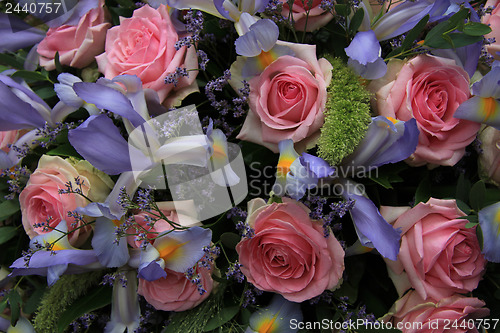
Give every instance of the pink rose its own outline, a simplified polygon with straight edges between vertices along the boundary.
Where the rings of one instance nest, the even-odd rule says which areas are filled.
[[[73,218],[68,216],[68,211],[73,211],[78,207],[84,207],[90,202],[82,196],[75,194],[59,194],[59,190],[67,189],[66,183],[71,182],[74,189],[78,188],[74,181],[78,176],[82,184],[82,193],[94,200],[98,198],[105,198],[113,185],[109,177],[94,168],[86,161],[77,162],[70,159],[65,160],[57,156],[43,155],[40,159],[36,170],[31,175],[27,184],[19,196],[23,226],[29,238],[51,231],[35,225],[49,221],[49,227],[55,228],[62,220],[66,220],[69,233],[69,242],[74,246],[82,245],[91,233],[91,225],[81,228],[77,228],[83,225],[82,221],[77,221]],[[100,189],[96,193],[95,189]]]
[[[109,29],[106,39],[105,52],[96,58],[100,71],[109,79],[122,74],[136,75],[141,79],[144,88],[150,88],[157,91],[161,101],[168,107],[176,104],[190,93],[197,91],[196,76],[198,71],[192,71],[198,68],[196,50],[192,47],[188,48],[184,46],[177,51],[174,46],[179,39],[178,34],[171,20],[166,8],[163,4],[157,9],[153,9],[148,4],[136,10],[131,18],[120,18],[120,25]],[[185,68],[190,71],[188,76],[179,78],[177,85],[171,84],[165,84],[165,78],[171,73],[175,72],[177,67]]]
[[[321,221],[309,219],[309,210],[303,204],[288,198],[283,198],[283,203],[275,203],[268,205],[261,199],[255,199],[248,202],[249,209],[247,223],[255,230],[255,235],[251,238],[243,238],[236,247],[241,265],[241,270],[249,282],[259,289],[281,294],[285,298],[294,302],[301,302],[319,295],[326,289],[333,289],[338,285],[344,270],[344,251],[333,234],[325,238]]]
[[[495,7],[491,14],[488,14],[482,17],[482,23],[490,25],[492,32],[486,35],[485,34],[485,38],[495,38],[496,42],[486,46],[487,51],[497,60],[500,60],[500,4],[500,0],[488,0],[485,5],[485,8],[490,7]]]
[[[9,152],[10,150],[9,145],[14,144],[17,140],[19,136],[19,131],[17,130],[11,130],[9,131],[0,131],[0,150],[2,150],[5,152]]]
[[[196,272],[199,276],[202,288],[206,291],[201,294],[196,284],[192,283],[184,274],[166,269],[167,276],[154,281],[148,281],[140,278],[137,293],[145,297],[146,301],[158,310],[179,312],[191,309],[195,307],[205,300],[210,294],[214,287],[214,282],[212,278],[213,266],[209,269],[198,263]]]
[[[458,218],[465,215],[457,206],[455,200],[443,200],[431,198],[427,203],[420,203],[413,208],[405,207],[381,207],[380,211],[383,217],[397,229],[402,229],[401,246],[397,261],[385,261],[390,269],[390,274],[400,295],[412,286],[423,299],[431,298],[437,300],[450,296],[456,293],[465,293],[474,290],[477,286],[485,269],[487,262],[481,253],[481,249],[476,235],[475,228],[465,228],[467,220]]]
[[[291,15],[293,19],[295,29],[299,31],[305,31],[310,32],[318,29],[324,26],[332,20],[334,16],[331,13],[320,8],[322,0],[313,0],[309,8],[309,1],[295,0],[292,7]],[[289,1],[285,0],[280,0],[283,4],[282,15],[286,18],[288,18],[290,14]]]
[[[57,28],[50,28],[47,33],[46,37],[41,41],[37,48],[40,58],[40,65],[49,70],[55,70],[55,63],[54,59],[57,51],[59,54],[59,60],[61,64],[78,68],[82,68],[92,63],[97,55],[103,52],[106,33],[111,25],[108,22],[107,14],[103,7],[104,1],[101,0],[97,8],[92,9],[82,16],[76,26],[64,25]]]
[[[395,303],[389,312],[382,320],[392,322],[393,327],[400,329],[405,333],[442,333],[446,332],[453,333],[478,332],[475,326],[476,321],[474,319],[485,317],[489,315],[489,309],[483,308],[486,304],[477,298],[467,297],[456,295],[436,301],[424,301],[416,291],[410,291]]]
[[[299,45],[288,43],[281,43],[294,50],[295,56],[282,56],[273,62],[259,75],[250,80],[250,92],[249,99],[250,111],[238,136],[239,139],[254,142],[265,146],[278,153],[278,143],[285,139],[291,139],[300,145],[295,147],[299,151],[305,150],[306,146],[311,146],[319,136],[319,130],[324,122],[324,111],[327,95],[326,87],[330,84],[332,65],[325,59],[316,59],[315,46],[309,45]]]
[[[480,133],[479,137],[481,144],[481,148],[482,152],[480,153],[479,158],[480,172],[485,178],[500,187],[500,131],[492,127],[486,126]]]
[[[473,141],[480,126],[479,124],[465,120],[454,118],[453,116],[458,106],[470,97],[468,74],[452,60],[426,55],[420,55],[406,62],[398,61],[390,61],[387,74],[383,78],[373,81],[369,88],[376,93],[376,108],[379,115],[406,121],[411,118],[415,118],[420,131],[419,142],[415,152],[407,161],[410,165],[419,166],[429,163],[440,165],[455,165],[465,153],[465,147]]]

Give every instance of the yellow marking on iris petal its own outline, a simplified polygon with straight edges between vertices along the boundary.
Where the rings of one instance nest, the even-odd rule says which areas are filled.
[[[270,320],[264,319],[264,321],[261,325],[257,330],[258,333],[272,333],[275,329],[274,324],[277,318],[278,314],[275,314]]]
[[[400,121],[391,117],[387,117],[387,119],[391,121],[393,124],[396,124]]]
[[[284,156],[280,158],[277,167],[277,176],[280,177],[285,177],[290,170],[291,163],[292,164],[295,160],[297,158],[292,157]]]
[[[112,221],[115,226],[119,227],[121,224],[121,220],[115,219],[112,220]]]
[[[493,223],[495,223],[497,228],[497,237],[499,237],[500,235],[500,209],[496,212]]]
[[[257,56],[260,66],[261,64],[261,68],[265,68],[271,64],[277,58],[274,52],[270,51],[263,51]]]
[[[177,242],[173,240],[164,245],[162,245],[163,249],[159,249],[160,257],[165,261],[178,254],[177,250],[189,242],[179,243],[177,243]]]
[[[497,103],[497,101],[492,97],[488,97],[486,98],[481,98],[481,109],[484,115],[484,120],[488,120],[491,117],[496,113]]]
[[[225,150],[223,145],[218,144],[214,143],[213,148],[213,153],[212,158],[222,159],[223,158],[227,157],[227,154]]]
[[[52,244],[51,250],[53,251],[57,251],[65,249],[65,248],[56,243],[54,244]]]

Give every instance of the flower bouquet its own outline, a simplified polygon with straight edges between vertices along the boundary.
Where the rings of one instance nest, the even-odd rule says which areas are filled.
[[[500,43],[500,2],[496,0],[336,0],[54,0],[6,0],[0,3],[0,290],[0,332],[24,332],[500,332]]]

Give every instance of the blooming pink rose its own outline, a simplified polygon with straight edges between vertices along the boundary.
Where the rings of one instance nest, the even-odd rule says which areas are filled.
[[[153,9],[148,4],[139,9],[135,10],[131,18],[120,18],[120,25],[110,29],[106,37],[105,52],[96,58],[100,71],[109,79],[122,74],[136,75],[141,79],[144,88],[150,88],[157,91],[161,101],[168,107],[176,104],[191,92],[197,91],[196,76],[198,71],[192,71],[198,68],[196,52],[194,48],[182,47],[176,51],[175,44],[179,40],[179,36],[164,5],[160,5],[159,9]],[[188,76],[179,78],[177,85],[171,84],[165,84],[165,78],[171,73],[175,72],[177,67],[185,68],[190,71]]]
[[[2,150],[5,152],[9,152],[10,150],[9,146],[10,144],[14,144],[19,136],[19,131],[17,130],[11,130],[9,131],[0,131],[0,150]]]
[[[413,208],[405,207],[381,207],[380,211],[383,217],[397,229],[402,229],[401,246],[397,261],[386,260],[391,276],[400,295],[412,286],[423,299],[431,298],[435,300],[439,300],[457,293],[465,293],[474,290],[477,286],[485,269],[487,262],[481,253],[481,249],[476,235],[475,228],[465,228],[467,220],[458,218],[465,215],[457,206],[455,200],[443,200],[431,198],[427,203],[420,203]]]
[[[497,60],[500,60],[500,0],[488,0],[485,5],[485,8],[490,7],[495,7],[491,13],[486,15],[482,17],[482,23],[490,25],[492,32],[486,35],[485,34],[485,38],[495,38],[496,42],[486,46],[487,51]]]
[[[309,1],[295,0],[292,7],[291,13],[293,20],[295,29],[299,31],[304,31],[311,32],[324,26],[333,19],[333,15],[331,13],[320,8],[322,0],[313,0],[311,5],[309,7]],[[289,1],[285,0],[280,0],[283,4],[282,15],[286,18],[288,18],[290,14]]]
[[[344,250],[333,234],[325,238],[321,221],[309,219],[309,210],[303,204],[288,198],[283,198],[283,203],[275,203],[268,205],[261,199],[254,199],[249,202],[248,223],[255,231],[255,236],[241,240],[236,247],[241,265],[241,270],[249,282],[259,289],[278,293],[288,300],[295,302],[301,302],[319,295],[326,289],[333,289],[338,285],[344,270]]]
[[[77,25],[73,26],[69,25],[63,25],[59,27],[49,29],[46,36],[40,43],[37,48],[40,58],[40,65],[49,70],[55,70],[55,63],[54,59],[57,51],[59,54],[59,60],[61,64],[78,68],[82,68],[92,63],[97,55],[103,52],[106,33],[111,25],[108,21],[107,14],[103,7],[104,1],[100,0],[98,7],[92,9],[82,16]]]
[[[418,145],[415,152],[407,161],[410,165],[419,166],[427,163],[441,165],[455,165],[465,153],[465,147],[474,140],[480,125],[477,123],[455,118],[453,116],[458,106],[470,97],[468,74],[452,60],[426,55],[420,55],[406,62],[398,61],[391,61],[386,75],[382,78],[373,82],[370,86],[370,90],[376,92],[376,108],[379,115],[406,121],[415,117],[420,132]]]
[[[82,193],[93,200],[104,197],[110,192],[112,185],[109,177],[91,167],[87,161],[76,162],[72,164],[70,159],[66,160],[56,156],[43,155],[40,159],[36,170],[31,175],[27,184],[19,196],[23,227],[30,238],[51,231],[35,225],[49,221],[49,227],[55,228],[62,220],[66,220],[69,233],[69,242],[74,246],[82,245],[91,233],[91,225],[81,228],[77,228],[83,225],[82,221],[77,221],[72,217],[68,217],[68,212],[73,211],[78,207],[84,207],[90,202],[82,196],[75,194],[60,194],[59,190],[66,189],[66,183],[71,182],[74,188],[78,188],[74,181],[78,176],[82,184]],[[94,169],[98,175],[90,175],[89,169]],[[99,192],[92,193],[92,187],[98,188]],[[89,173],[88,178],[83,174]],[[81,165],[87,164],[88,168]]]
[[[205,291],[201,295],[196,284],[192,283],[184,274],[166,269],[167,276],[154,281],[148,281],[140,278],[137,293],[145,297],[146,301],[158,310],[179,312],[191,309],[195,307],[205,300],[210,294],[214,287],[214,282],[212,278],[213,266],[209,269],[198,263],[196,273],[200,276],[201,285]]]
[[[382,320],[392,322],[393,327],[400,329],[405,333],[442,333],[446,332],[453,333],[478,332],[476,328],[474,319],[485,317],[489,315],[489,309],[483,308],[486,304],[477,298],[467,297],[460,295],[456,295],[436,301],[424,301],[416,291],[410,291],[397,301],[386,316]]]
[[[485,178],[500,187],[500,131],[492,127],[488,126],[481,130],[479,136],[481,143],[481,152],[479,158],[480,172]]]
[[[324,122],[324,111],[327,95],[326,87],[330,84],[332,65],[325,59],[316,59],[316,46],[308,45],[299,45],[288,43],[282,43],[294,51],[295,57],[286,55],[279,58],[273,62],[259,75],[250,80],[250,92],[249,99],[250,111],[238,136],[239,139],[254,142],[265,146],[278,153],[278,144],[281,140],[290,139],[299,144],[295,149],[302,151],[319,137],[319,130]]]

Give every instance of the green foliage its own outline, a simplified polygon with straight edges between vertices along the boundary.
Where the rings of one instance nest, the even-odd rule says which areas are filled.
[[[107,286],[100,286],[87,293],[84,297],[80,298],[60,316],[58,323],[58,332],[60,333],[64,332],[67,327],[75,320],[87,313],[94,311],[103,307],[111,303],[112,295],[112,288]]]
[[[20,210],[20,206],[18,201],[16,200],[7,200],[0,203],[0,221],[2,221],[8,218]]]
[[[369,102],[370,98],[370,94],[361,84],[358,76],[339,59],[329,59],[333,66],[333,76],[332,81],[328,89],[328,98],[325,110],[325,122],[321,130],[321,135],[318,141],[318,155],[327,161],[332,165],[337,165],[341,162],[343,158],[352,153],[364,136],[371,120]]]
[[[468,8],[463,8],[447,20],[440,23],[431,30],[427,35],[424,41],[424,45],[433,48],[440,48],[444,49],[451,48],[457,48],[478,42],[482,40],[482,35],[491,32],[491,28],[483,24],[475,22],[464,22],[470,15]]]
[[[71,303],[84,295],[92,286],[96,285],[100,282],[103,272],[97,271],[82,274],[68,275],[64,275],[47,291],[42,300],[33,323],[36,332],[41,333],[52,333],[57,332],[57,326],[60,316]]]

